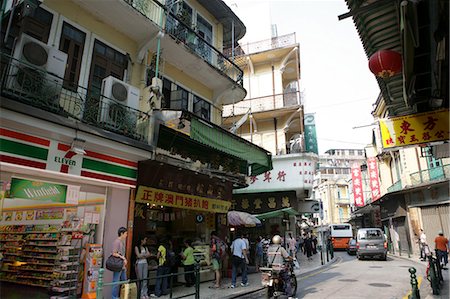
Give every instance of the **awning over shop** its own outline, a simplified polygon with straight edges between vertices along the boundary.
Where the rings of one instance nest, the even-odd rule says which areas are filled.
[[[239,158],[248,162],[248,163],[251,168],[251,175],[254,176],[264,173],[272,169],[272,164],[271,153],[256,145],[227,131],[220,127],[213,124],[197,118],[191,115],[191,123],[190,136],[192,139],[228,154]]]
[[[247,227],[254,227],[259,226],[261,225],[261,221],[254,215],[245,212],[237,211],[228,211],[227,216],[229,225],[231,226],[238,227],[242,226]]]
[[[265,213],[257,215],[255,215],[256,217],[257,218],[261,220],[277,217],[283,216],[284,214],[293,215],[299,215],[299,213],[295,210],[292,208],[283,208],[283,209],[272,211]]]

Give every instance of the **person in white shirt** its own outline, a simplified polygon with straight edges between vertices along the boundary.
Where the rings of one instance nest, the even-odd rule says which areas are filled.
[[[294,258],[296,257],[296,242],[297,244],[295,237],[294,239],[291,233],[289,233],[289,237],[288,244],[289,255]]]
[[[246,264],[249,262],[248,257],[248,249],[242,233],[238,233],[237,236],[238,236],[233,242],[231,246],[232,258],[232,282],[230,288],[235,288],[236,286],[237,271],[240,268],[242,272],[242,279],[241,286],[245,287],[249,285],[248,281]]]
[[[424,229],[420,229],[419,241],[420,257],[422,261],[425,261],[426,259],[426,255],[425,248],[427,245],[427,241],[426,236],[423,230]]]

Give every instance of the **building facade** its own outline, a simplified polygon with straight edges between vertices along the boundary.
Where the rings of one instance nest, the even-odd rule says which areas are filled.
[[[372,199],[367,205],[355,211],[354,217],[364,219],[372,214],[375,208],[380,210],[380,222],[375,225],[382,225],[389,239],[391,251],[403,253],[418,252],[417,239],[421,227],[432,241],[439,231],[443,231],[446,236],[450,235],[449,212],[449,174],[448,170],[449,152],[448,148],[449,134],[448,130],[449,86],[449,57],[448,46],[449,30],[447,25],[449,20],[449,1],[431,1],[409,2],[400,1],[376,2],[364,6],[360,1],[346,0],[350,11],[338,18],[352,17],[359,34],[368,59],[382,50],[394,51],[399,54],[401,69],[384,76],[382,72],[375,74],[380,87],[380,94],[374,104],[373,116],[378,125],[374,130],[374,140],[372,145],[366,148],[367,156],[375,158],[378,164],[381,186],[381,197]],[[429,242],[430,247],[434,249],[434,242]]]
[[[104,257],[109,255],[119,227],[128,227],[127,257],[133,265],[132,248],[139,238],[147,236],[156,244],[162,236],[171,235],[175,246],[181,246],[183,238],[189,237],[207,244],[210,231],[226,227],[226,213],[231,205],[233,188],[248,186],[246,178],[272,170],[271,153],[221,128],[222,105],[241,101],[246,94],[242,79],[243,71],[221,52],[246,34],[244,23],[221,1],[154,1],[150,0],[104,1],[40,1],[2,1],[1,30],[2,45],[1,64],[1,159],[2,205],[1,236],[9,240],[10,231],[52,233],[52,239],[62,238],[62,227],[78,230],[86,225],[92,229],[77,244],[82,250],[86,244],[99,244]],[[73,294],[80,289],[81,282],[71,278],[70,285],[54,286],[46,276],[33,276],[34,282],[22,280],[24,268],[16,267],[0,273],[3,281],[48,288],[59,294]],[[102,266],[100,257],[83,281],[94,281],[83,288],[83,293],[95,292],[95,273]],[[30,262],[14,240],[10,249],[0,248],[5,256],[18,256],[21,261]],[[110,281],[112,273],[107,270],[105,280]],[[28,194],[40,195],[32,198],[23,198]],[[15,260],[6,257],[4,265]],[[50,190],[59,190],[58,197]]]

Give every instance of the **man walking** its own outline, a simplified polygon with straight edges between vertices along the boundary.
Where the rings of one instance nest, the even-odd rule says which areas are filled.
[[[242,279],[241,286],[245,287],[249,285],[247,275],[247,269],[246,265],[249,261],[248,256],[247,246],[242,233],[238,233],[237,236],[238,236],[233,242],[231,246],[232,258],[232,282],[230,288],[235,288],[236,284],[237,272],[240,268],[242,272]]]
[[[437,257],[442,269],[447,270],[448,256],[448,249],[449,251],[448,244],[449,240],[445,237],[444,236],[442,231],[439,231],[438,235],[435,239],[435,246]]]
[[[419,241],[420,253],[420,257],[422,261],[426,261],[426,256],[425,247],[427,246],[427,242],[425,233],[424,233],[423,229],[420,229]]]
[[[117,272],[113,272],[113,282],[115,282],[127,280],[126,270],[127,264],[127,260],[125,256],[126,247],[125,242],[128,234],[126,227],[120,227],[118,230],[118,238],[115,239],[113,243],[113,250],[112,255],[119,258],[123,259],[123,266],[122,270]],[[120,286],[116,284],[112,288],[112,298],[114,299],[119,298]]]

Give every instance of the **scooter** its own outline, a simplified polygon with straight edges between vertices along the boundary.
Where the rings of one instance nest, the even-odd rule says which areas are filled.
[[[294,265],[292,261],[288,261],[286,266],[287,268],[288,276],[289,276],[286,282],[282,278],[280,269],[275,269],[271,267],[261,267],[261,282],[264,287],[267,288],[267,298],[294,298],[297,291],[297,280],[294,271]],[[290,283],[291,289],[290,293],[286,295],[285,288],[285,283],[289,283]]]

